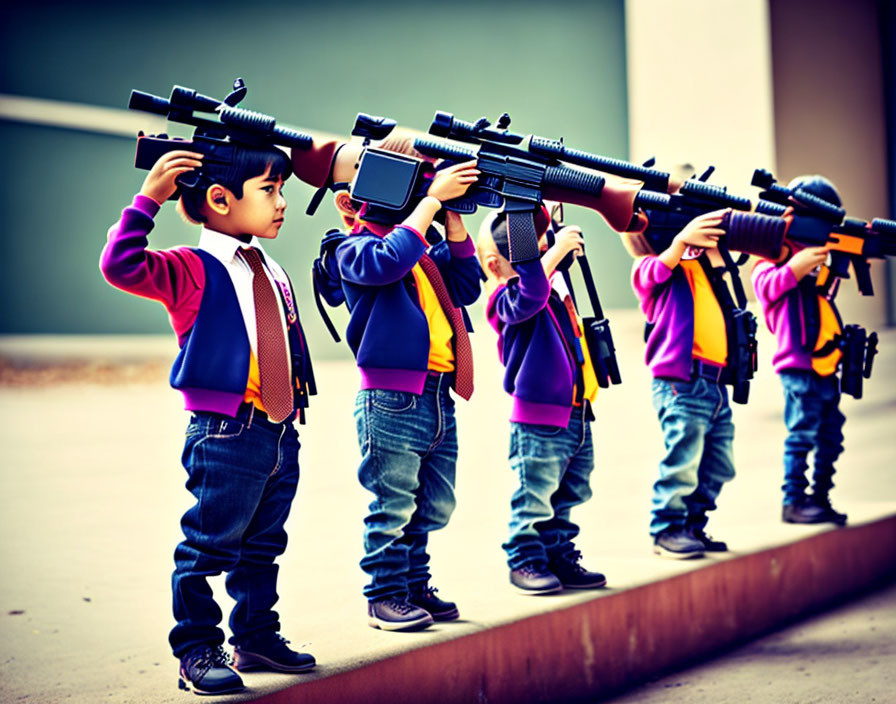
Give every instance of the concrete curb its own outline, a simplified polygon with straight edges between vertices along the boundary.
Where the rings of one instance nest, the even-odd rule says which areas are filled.
[[[681,575],[408,652],[335,675],[285,689],[256,700],[268,704],[326,703],[403,704],[470,702],[565,702],[605,696],[663,671],[712,654],[896,575],[896,515],[862,525],[832,530],[789,544],[721,561]]]

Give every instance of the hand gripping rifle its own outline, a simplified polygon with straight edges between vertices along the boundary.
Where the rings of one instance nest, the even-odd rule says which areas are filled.
[[[169,121],[190,125],[195,128],[191,140],[185,140],[161,135],[145,135],[141,132],[138,136],[135,164],[137,168],[149,170],[163,154],[173,150],[185,149],[202,153],[204,157],[202,166],[177,178],[176,183],[185,187],[194,187],[202,176],[213,176],[216,172],[230,168],[237,147],[243,146],[269,148],[275,145],[306,150],[311,148],[313,140],[312,136],[287,127],[278,126],[274,117],[238,107],[248,91],[242,78],[236,78],[232,91],[222,100],[201,94],[190,88],[175,85],[168,99],[135,90],[131,92],[128,108],[166,116]],[[170,199],[178,198],[180,193],[174,193]]]

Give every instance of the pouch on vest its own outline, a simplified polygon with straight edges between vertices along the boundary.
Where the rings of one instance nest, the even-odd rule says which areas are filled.
[[[592,306],[593,315],[583,317],[583,331],[599,387],[606,388],[613,384],[621,384],[621,377],[617,360],[609,322],[602,309],[589,265],[584,253],[577,258],[580,266]]]
[[[858,325],[845,325],[840,343],[843,352],[842,361],[841,391],[845,394],[850,395],[857,399],[863,398],[863,379],[869,379],[871,375],[874,357],[877,353],[878,336],[876,331],[866,335],[866,330]]]

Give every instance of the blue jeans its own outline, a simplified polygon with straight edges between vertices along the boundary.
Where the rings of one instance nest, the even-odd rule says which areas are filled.
[[[570,520],[570,509],[587,501],[592,494],[589,482],[594,462],[594,456],[590,424],[584,417],[585,409],[574,408],[567,428],[525,423],[511,422],[510,459],[511,467],[519,476],[519,485],[511,499],[510,537],[502,546],[507,553],[510,569],[517,569],[527,563],[545,565],[569,555],[576,549],[572,542],[579,532],[579,527]]]
[[[364,556],[360,564],[371,580],[362,591],[369,601],[406,597],[410,590],[422,589],[430,579],[429,558],[427,551],[428,533],[446,526],[455,506],[454,486],[458,446],[453,401],[449,394],[451,376],[446,374],[429,374],[422,394],[376,389],[362,390],[357,394],[354,414],[362,457],[358,473],[361,484],[374,495],[364,522]]]
[[[224,642],[224,633],[218,626],[223,616],[206,578],[225,572],[227,593],[237,602],[230,616],[231,642],[237,645],[256,633],[279,631],[279,616],[272,608],[278,599],[276,584],[278,569],[274,559],[284,552],[287,541],[284,525],[299,483],[298,435],[291,423],[275,424],[254,415],[244,421],[213,413],[196,412],[188,425],[182,460],[188,475],[186,486],[196,499],[196,504],[184,514],[181,523],[185,539],[177,546],[172,581],[174,614],[177,624],[168,637],[175,656],[179,658],[195,646],[204,644],[217,645]]]
[[[784,419],[788,431],[784,452],[784,504],[791,504],[803,497],[809,484],[806,477],[808,454],[814,450],[813,492],[826,495],[833,486],[834,464],[843,450],[843,439],[842,428],[846,418],[839,410],[840,393],[839,380],[836,375],[821,377],[810,371],[782,371],[780,375],[785,397]]]
[[[663,434],[666,453],[659,466],[659,479],[654,483],[653,506],[650,533],[654,536],[663,531],[690,527],[703,528],[707,521],[706,513],[715,509],[717,497],[723,484],[734,477],[733,450],[734,427],[726,387],[699,377],[692,382],[655,378],[652,385],[653,404],[658,416]]]

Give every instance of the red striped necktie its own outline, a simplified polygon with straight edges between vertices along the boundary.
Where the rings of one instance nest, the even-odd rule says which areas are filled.
[[[239,250],[253,271],[253,289],[256,319],[258,363],[261,383],[261,400],[268,417],[275,422],[281,422],[294,412],[293,393],[287,347],[281,320],[280,303],[263,266],[258,250],[252,247]]]
[[[437,265],[429,256],[424,254],[419,261],[421,268],[432,286],[438,300],[454,332],[455,372],[454,388],[458,395],[468,401],[471,397],[474,389],[473,380],[473,359],[470,341],[460,309],[455,307]]]

